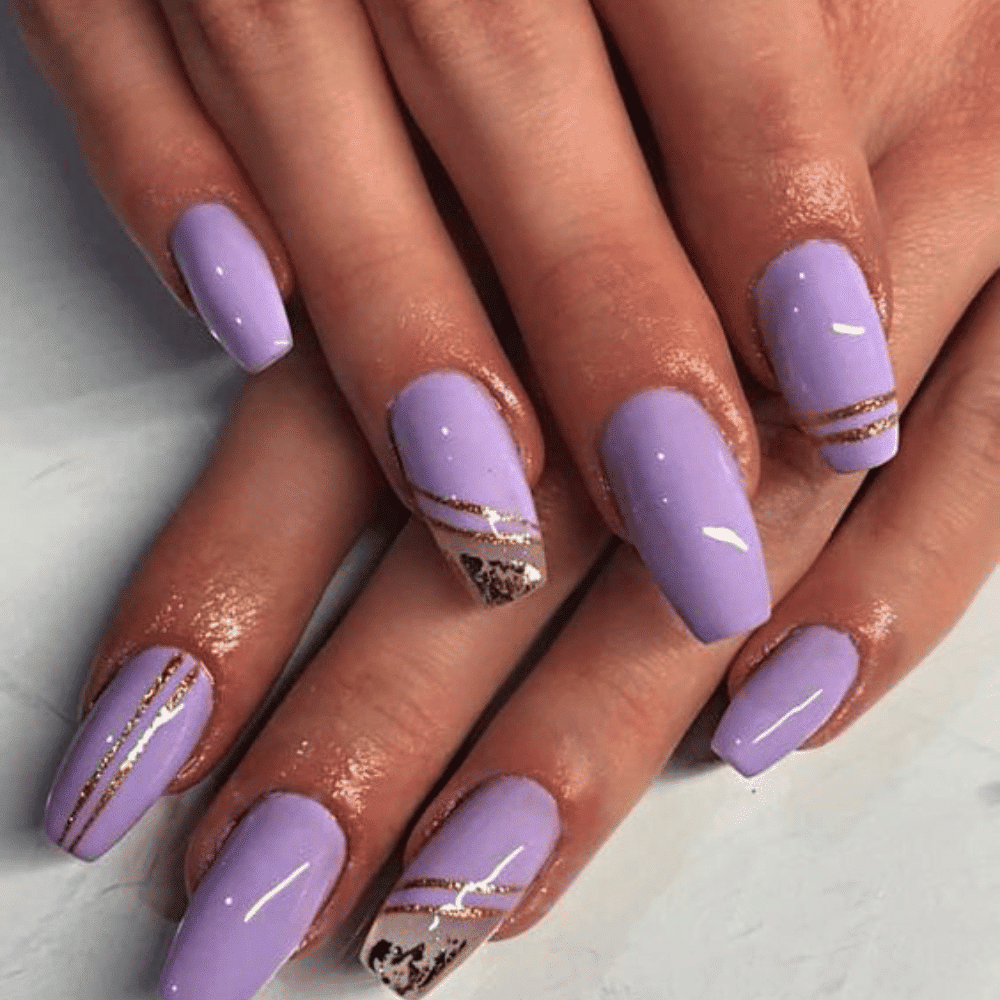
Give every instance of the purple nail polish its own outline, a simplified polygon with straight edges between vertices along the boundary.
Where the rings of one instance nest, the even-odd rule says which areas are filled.
[[[391,407],[391,431],[399,459],[418,506],[438,544],[477,598],[489,606],[503,605],[526,595],[544,583],[546,572],[544,551],[536,510],[520,456],[509,429],[492,397],[478,380],[458,371],[435,371],[413,380],[400,392]]]
[[[57,844],[86,862],[96,859],[123,837],[166,789],[195,748],[212,709],[212,683],[205,667],[181,650],[156,646],[133,657],[120,668],[84,720],[61,764],[50,791],[45,818],[46,833]]]
[[[770,617],[771,599],[760,538],[735,462],[712,418],[690,394],[666,388],[644,391],[621,405],[608,422],[603,441],[603,459],[631,539],[662,591],[697,638],[706,644],[750,630]]]
[[[223,204],[204,203],[192,206],[179,217],[170,234],[171,249],[200,315],[212,334],[242,367],[250,373],[259,373],[292,349],[292,334],[280,291],[265,253],[251,231],[233,211]]]
[[[343,867],[346,854],[346,839],[336,819],[317,801],[298,794],[276,793],[262,800],[239,823],[195,891],[173,941],[159,981],[161,1000],[249,1000],[280,968],[297,949],[318,912],[330,894]]]
[[[793,633],[760,665],[734,697],[718,726],[711,743],[714,752],[748,778],[758,774],[800,746],[830,718],[856,680],[859,664],[857,649],[847,634],[825,626],[809,626]]]
[[[552,796],[540,785],[526,777],[506,776],[488,781],[463,801],[413,860],[379,912],[362,948],[362,961],[381,982],[403,997],[416,998],[424,995],[490,937],[516,905],[549,858],[561,833],[558,808]]]
[[[890,460],[898,449],[898,414],[895,380],[884,331],[861,268],[843,245],[831,240],[810,240],[790,249],[769,264],[756,288],[760,326],[779,382],[792,413],[804,431],[817,443],[828,465],[836,471],[849,472],[873,468]]]

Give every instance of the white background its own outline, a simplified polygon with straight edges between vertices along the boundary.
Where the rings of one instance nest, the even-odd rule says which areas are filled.
[[[241,379],[202,329],[175,305],[118,228],[87,178],[65,117],[21,49],[8,11],[0,12],[0,844],[0,995],[4,1000],[153,998],[158,967],[180,906],[176,860],[197,796],[156,806],[128,841],[95,866],[72,861],[46,843],[39,826],[48,783],[69,738],[86,664],[113,599],[151,537],[198,469]],[[1000,669],[1000,579],[995,577],[951,636],[906,683],[835,744],[819,752],[796,755],[753,783],[703,760],[704,733],[698,734],[544,924],[515,942],[488,947],[437,993],[444,1000],[626,1000],[742,1000],[995,998],[1000,990]],[[262,995],[270,998],[379,997],[382,989],[328,950],[289,967]]]

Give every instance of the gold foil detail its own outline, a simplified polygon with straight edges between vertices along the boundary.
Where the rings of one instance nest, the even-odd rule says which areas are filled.
[[[494,919],[505,917],[509,911],[501,908],[466,906],[449,908],[449,904],[434,905],[430,904],[393,904],[384,906],[379,916],[391,914],[419,914],[445,918],[452,918],[461,920]]]
[[[488,560],[476,555],[462,553],[459,557],[460,567],[475,587],[485,604],[490,607],[501,606],[529,594],[539,586],[543,579],[541,571],[535,566],[520,560]]]
[[[433,502],[460,512],[473,514],[492,522],[519,523],[540,532],[540,526],[536,523],[523,517],[491,507],[455,498],[450,498],[438,495],[411,483],[411,487],[415,493]]]
[[[122,764],[111,781],[105,789],[92,812],[73,841],[68,849],[71,853],[77,846],[99,816],[115,796],[125,779],[141,757],[145,748],[141,748],[134,757],[127,758]],[[169,714],[175,711],[197,679],[200,669],[197,665],[184,678],[170,697],[159,710]]]
[[[62,845],[76,819],[94,791],[105,771],[140,721],[142,717],[184,660],[184,654],[174,654],[168,661],[163,670],[155,679],[140,701],[136,711],[125,727],[117,740],[103,755],[97,768],[84,784],[73,808],[58,839],[58,843]]]
[[[845,407],[825,412],[796,418],[797,423],[804,428],[813,427],[833,422],[880,409],[887,405],[896,401],[897,394],[894,390],[887,393],[871,397]]]
[[[460,892],[470,884],[466,881],[452,880],[441,878],[428,877],[411,880],[400,885],[392,894],[412,889],[439,889]],[[523,891],[525,887],[520,885],[510,885],[482,884],[480,888],[473,889],[473,894],[478,895],[505,894],[511,894]]]
[[[826,435],[814,439],[820,444],[825,445],[852,443],[868,439],[877,436],[897,424],[899,420],[899,414],[896,412],[887,417],[875,421],[862,427]]]

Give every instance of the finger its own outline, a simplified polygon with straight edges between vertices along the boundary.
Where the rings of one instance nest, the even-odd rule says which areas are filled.
[[[746,496],[756,488],[758,459],[754,425],[716,315],[663,212],[622,103],[591,6],[581,0],[539,4],[518,0],[499,9],[487,2],[453,3],[446,0],[369,0],[366,5],[399,89],[454,181],[497,265],[546,397],[585,482],[610,525],[636,545],[657,581],[697,636],[707,642],[747,630],[768,617],[770,600],[759,541]]]
[[[617,0],[598,4],[615,35],[651,115],[661,145],[668,190],[686,246],[730,336],[755,375],[767,386],[777,381],[797,421],[833,469],[843,472],[872,468],[891,459],[898,445],[896,385],[886,340],[890,308],[890,279],[876,200],[858,130],[844,98],[822,4],[782,0],[722,3],[706,18],[700,4],[662,0]]]
[[[449,782],[424,812],[407,842],[405,872],[373,925],[363,949],[367,966],[385,983],[407,997],[419,996],[494,934],[509,936],[528,928],[553,905],[653,779],[723,675],[737,645],[731,642],[708,648],[695,647],[661,605],[626,550],[621,550],[541,663],[500,712]],[[905,397],[912,393],[931,357],[979,287],[987,260],[996,261],[995,235],[980,223],[993,212],[968,148],[962,156],[949,136],[938,133],[933,143],[908,150],[909,162],[887,160],[877,179],[890,224],[888,245],[897,280],[901,383]],[[784,596],[815,560],[861,481],[828,473],[794,446],[798,432],[776,426],[764,428],[765,464],[754,510],[764,538],[775,594]],[[949,203],[943,211],[938,197],[945,160]]]
[[[546,565],[529,483],[538,477],[542,458],[541,438],[529,402],[495,336],[431,200],[362,9],[351,2],[247,5],[229,0],[163,0],[188,73],[203,103],[249,170],[287,244],[303,294],[335,376],[391,482],[430,525],[441,548],[475,596],[491,606],[522,597],[543,583]]]
[[[20,28],[31,51],[68,107],[91,172],[106,200],[167,286],[187,307],[193,303],[211,332],[247,371],[261,371],[292,348],[291,332],[282,299],[291,290],[292,276],[287,256],[269,218],[222,138],[205,116],[187,82],[159,10],[147,0],[102,0],[98,3],[67,3],[54,0],[17,0]]]
[[[505,676],[599,552],[604,535],[586,504],[572,501],[565,484],[547,470],[539,489],[545,509],[559,510],[555,523],[547,524],[552,574],[548,587],[524,602],[493,613],[471,606],[455,592],[446,569],[435,559],[425,532],[411,522],[332,638],[299,679],[212,804],[193,835],[188,854],[189,883],[197,886],[162,973],[161,994],[181,1000],[211,996],[251,996],[303,941],[325,934],[352,909],[365,885],[385,861],[420,801],[426,796]]]
[[[92,860],[111,847],[168,788],[176,792],[199,781],[232,743],[294,648],[303,627],[334,570],[373,509],[381,482],[364,445],[304,336],[304,347],[246,389],[211,461],[192,492],[153,545],[117,607],[94,662],[85,694],[86,715],[55,779],[46,810],[46,831],[54,841],[84,860]]]
[[[755,775],[802,745],[815,746],[836,736],[904,676],[945,636],[994,568],[1000,548],[1000,527],[996,515],[996,498],[1000,483],[1000,454],[997,447],[1000,406],[1000,280],[994,278],[957,334],[959,342],[946,354],[908,412],[905,438],[897,461],[877,478],[811,571],[782,604],[771,623],[752,638],[732,670],[733,699],[712,741],[716,752],[745,775]]]

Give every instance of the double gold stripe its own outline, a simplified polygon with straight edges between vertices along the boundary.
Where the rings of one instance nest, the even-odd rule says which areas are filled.
[[[99,783],[101,778],[153,702],[179,668],[184,658],[182,654],[176,654],[169,659],[162,672],[157,676],[140,701],[135,712],[126,725],[118,738],[102,757],[97,768],[84,784],[57,842],[62,845],[71,828]]]
[[[521,516],[492,507],[456,498],[446,497],[431,492],[411,483],[411,487],[415,493],[432,502],[459,512],[472,514],[493,522],[499,522],[522,525],[533,530],[540,530],[539,525],[532,521]]]
[[[823,445],[851,443],[869,439],[882,433],[897,424],[899,420],[899,412],[895,412],[890,415],[857,428],[815,437],[816,442]]]
[[[895,401],[898,393],[894,390],[887,393],[870,397],[848,406],[826,412],[796,417],[797,424],[803,428],[816,427],[862,414],[876,411]]]
[[[472,530],[459,527],[428,514],[421,512],[424,519],[429,525],[457,535],[488,544],[500,546],[505,545],[534,545],[540,542],[539,536],[534,534],[512,534],[500,532],[496,533]]]

